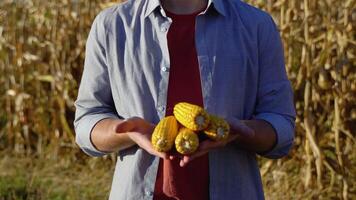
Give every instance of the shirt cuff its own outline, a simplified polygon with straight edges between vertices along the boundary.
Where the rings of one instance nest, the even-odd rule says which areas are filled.
[[[109,154],[109,152],[104,152],[97,149],[93,144],[91,140],[91,134],[92,130],[96,124],[100,121],[104,119],[111,118],[118,118],[118,116],[108,113],[104,113],[106,114],[102,114],[88,115],[82,118],[75,128],[76,130],[76,142],[83,151],[87,154],[91,156],[97,157],[102,156]]]
[[[271,125],[275,130],[276,136],[276,140],[277,140],[273,148],[270,150],[266,152],[262,153],[260,153],[261,156],[269,158],[274,159],[280,158],[288,154],[289,151],[292,146],[294,138],[294,119],[295,118],[273,113],[261,113],[257,115],[253,118],[263,120],[271,124]]]

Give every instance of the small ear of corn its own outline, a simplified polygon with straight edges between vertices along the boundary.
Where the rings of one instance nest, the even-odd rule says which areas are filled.
[[[174,141],[178,133],[178,123],[174,116],[167,116],[161,120],[155,128],[152,134],[151,141],[154,148],[156,150],[160,152],[165,152],[169,151],[172,147],[174,143]]]
[[[178,152],[185,155],[188,154],[194,153],[197,149],[199,145],[199,139],[196,133],[193,131],[187,128],[184,128],[184,127],[180,129],[178,134],[175,140],[175,145],[177,152]]]
[[[213,140],[218,141],[222,140],[227,139],[228,136],[230,131],[230,127],[229,125],[224,119],[214,115],[210,115],[210,123],[208,127],[204,132],[209,138]]]
[[[209,116],[207,112],[201,107],[196,105],[184,102],[182,102],[175,105],[173,113],[177,120],[184,126],[194,131],[199,131],[204,129],[208,126],[209,122]]]

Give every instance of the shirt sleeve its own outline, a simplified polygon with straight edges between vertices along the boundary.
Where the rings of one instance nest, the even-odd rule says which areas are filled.
[[[77,99],[75,103],[76,110],[74,124],[76,135],[76,142],[85,153],[91,156],[102,156],[107,154],[96,149],[91,140],[91,133],[94,126],[101,120],[108,118],[118,118],[118,115],[114,106],[107,66],[105,47],[105,32],[103,24],[102,24],[97,16],[93,23],[86,44],[86,53],[83,72]]]
[[[276,25],[271,17],[267,16],[265,22],[260,24],[258,32],[259,41],[259,79],[257,103],[254,115],[255,119],[263,120],[271,124],[277,135],[277,141],[274,147],[268,152],[261,153],[262,156],[269,158],[279,158],[287,155],[293,143],[294,138],[295,118],[295,112],[292,88],[287,76],[284,61],[283,45]]]

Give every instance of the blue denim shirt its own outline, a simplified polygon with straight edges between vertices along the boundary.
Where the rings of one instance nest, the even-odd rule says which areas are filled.
[[[286,74],[282,45],[278,30],[271,17],[266,13],[238,0],[209,0],[207,9],[196,17],[196,46],[200,71],[204,105],[208,112],[225,117],[234,117],[238,119],[261,119],[270,123],[277,132],[277,143],[272,150],[261,155],[270,158],[279,158],[287,154],[293,142],[295,113],[291,86]],[[152,123],[157,123],[165,114],[170,64],[167,42],[167,33],[172,21],[164,12],[159,0],[130,0],[100,12],[94,21],[87,42],[84,69],[76,105],[75,127],[77,144],[88,154],[94,156],[101,156],[106,154],[95,149],[90,140],[91,130],[98,121],[107,118],[127,118],[135,116],[141,117]],[[263,190],[255,153],[244,150],[232,143],[225,147],[209,153],[210,187],[210,199],[215,200],[240,199],[264,199]],[[116,200],[127,199],[131,200],[152,199],[159,160],[138,147],[134,146],[119,153],[113,180],[110,198]]]

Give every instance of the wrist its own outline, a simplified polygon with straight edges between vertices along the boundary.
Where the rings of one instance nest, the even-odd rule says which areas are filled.
[[[132,138],[130,133],[133,133],[133,129],[135,129],[135,123],[132,122],[129,117],[129,119],[121,120],[114,120],[112,123],[112,132],[112,142],[113,146],[112,147],[113,151],[118,151],[126,149],[136,144]]]

